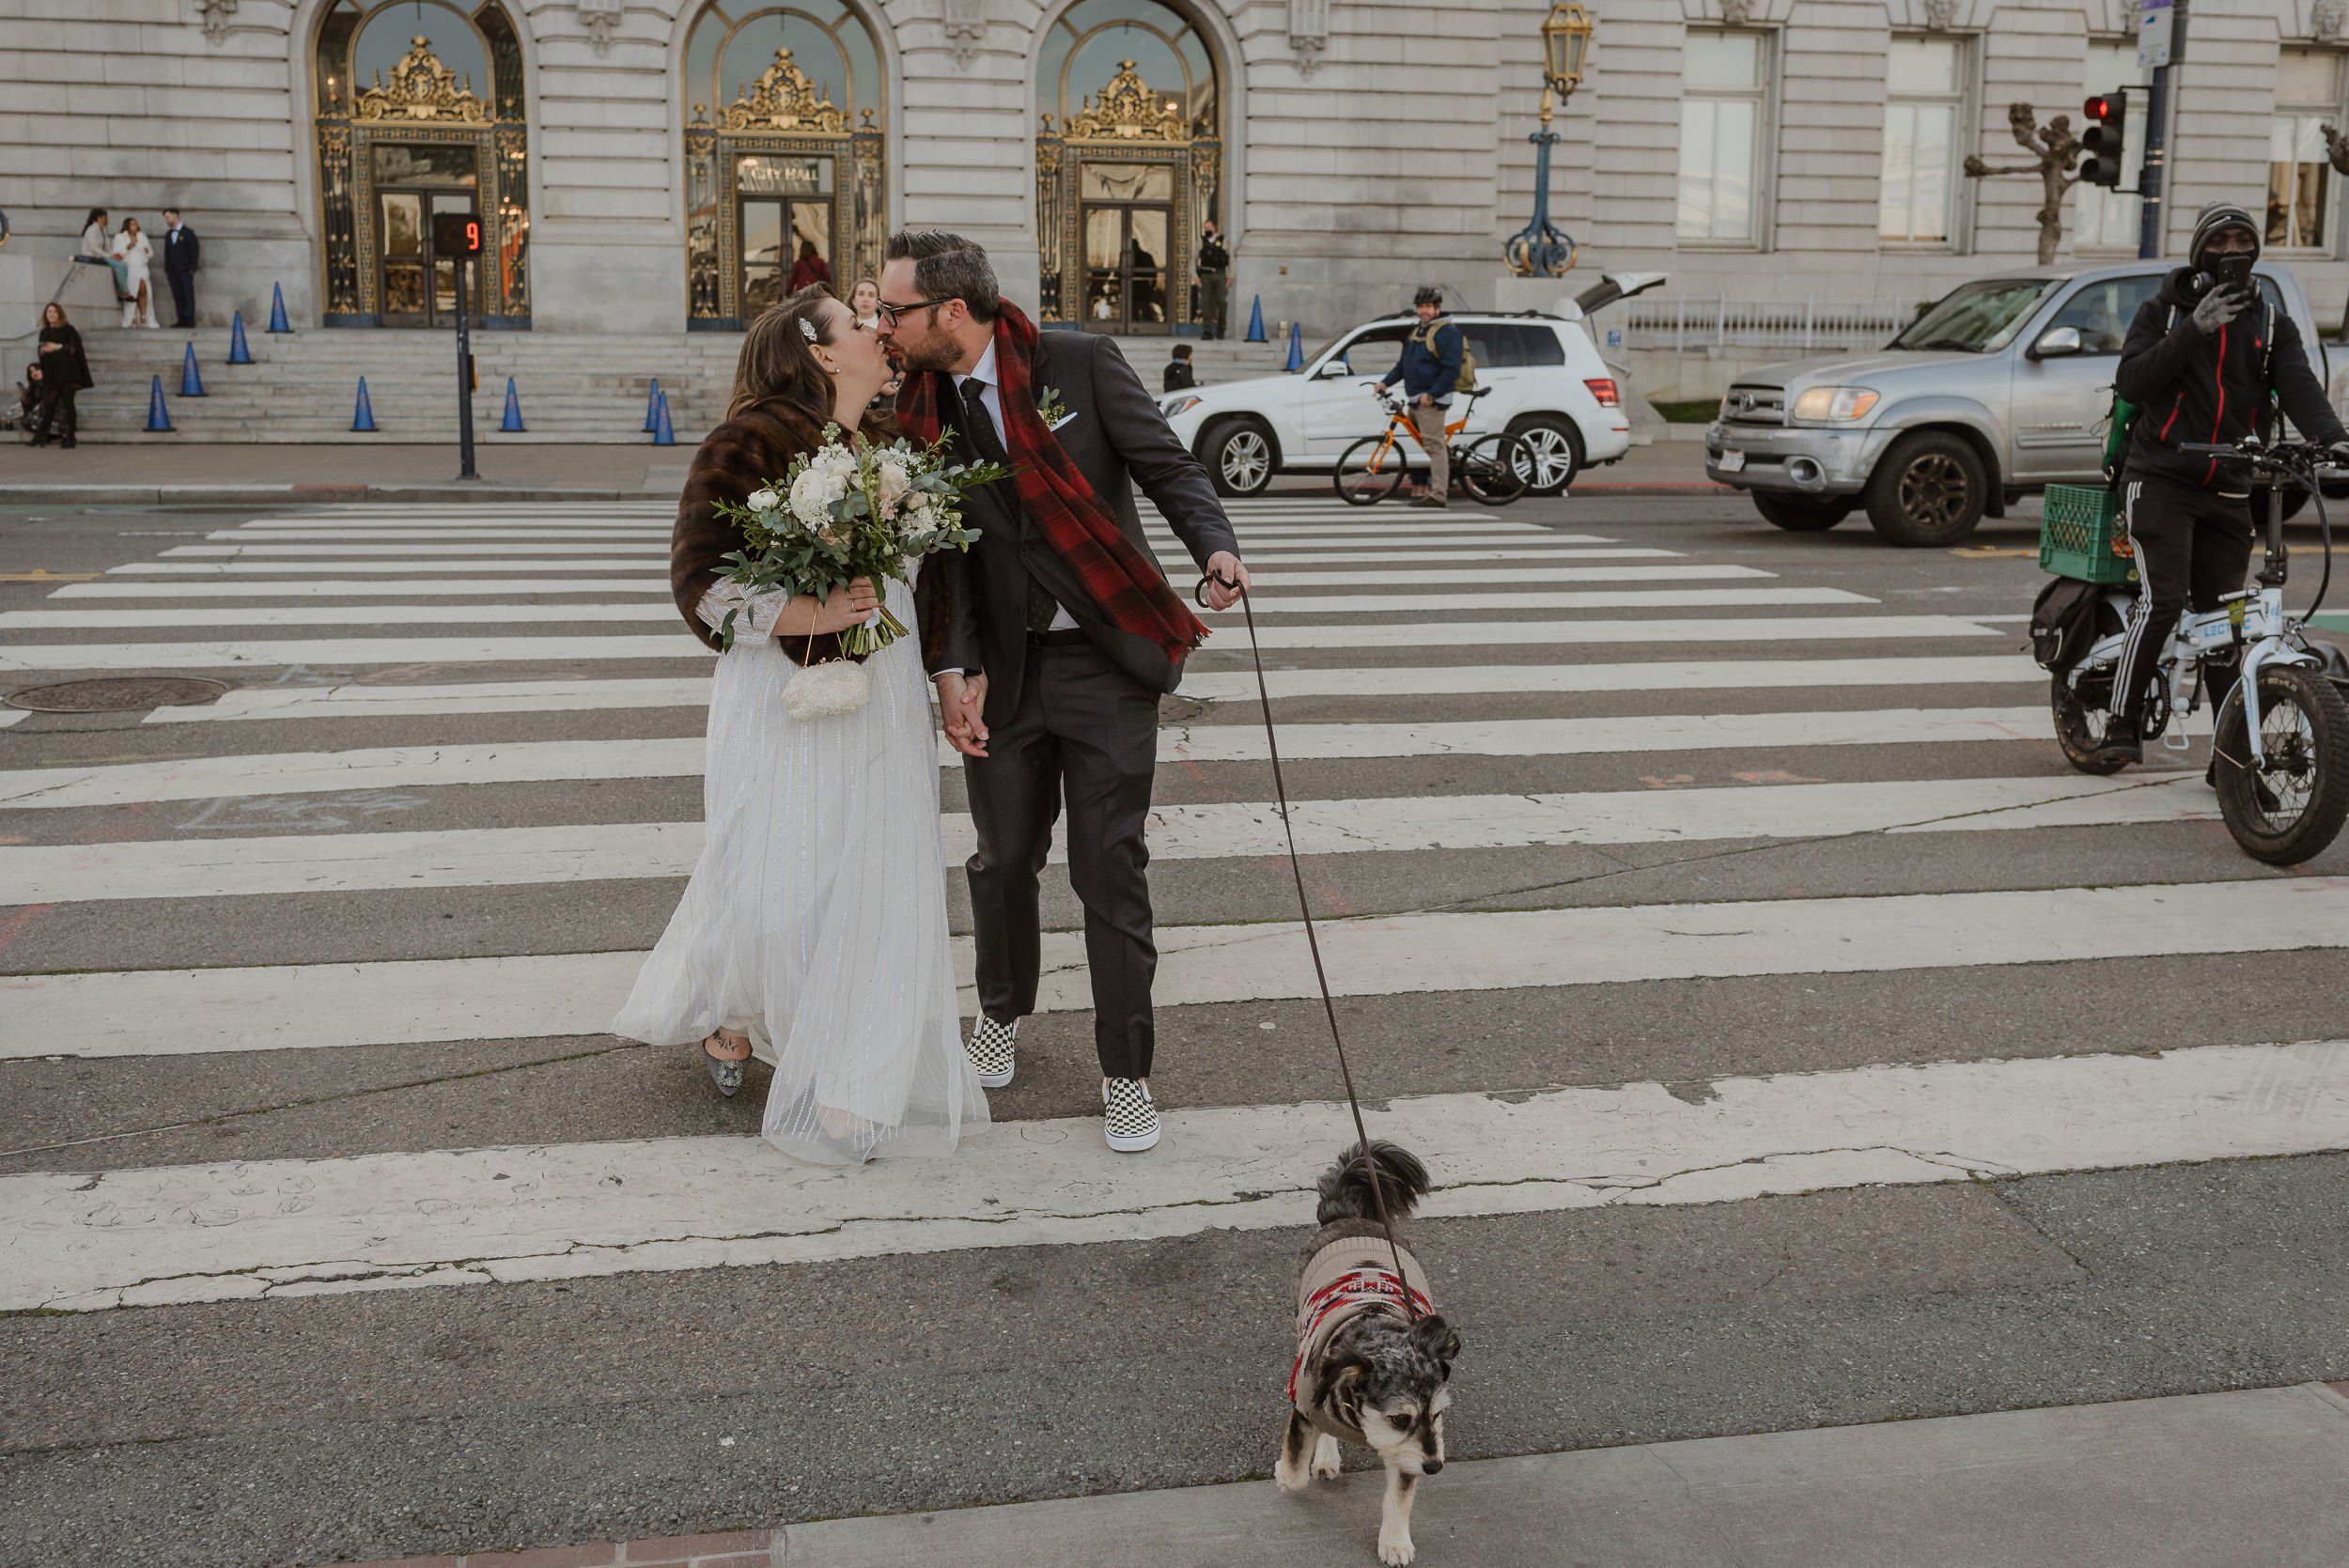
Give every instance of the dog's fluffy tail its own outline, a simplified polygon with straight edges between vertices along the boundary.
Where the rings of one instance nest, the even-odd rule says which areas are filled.
[[[1374,1140],[1369,1146],[1369,1164],[1364,1161],[1360,1143],[1347,1150],[1319,1177],[1316,1222],[1324,1225],[1344,1219],[1377,1219],[1379,1211],[1373,1193],[1371,1171],[1374,1165],[1388,1216],[1398,1220],[1408,1216],[1431,1188],[1429,1174],[1416,1157],[1395,1143]]]

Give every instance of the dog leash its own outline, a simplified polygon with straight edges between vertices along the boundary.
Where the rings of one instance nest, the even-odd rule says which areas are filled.
[[[1270,706],[1268,690],[1249,595],[1242,590],[1237,598],[1246,622],[1276,796],[1303,926],[1362,1160],[1368,1175],[1377,1216],[1393,1261],[1399,1296],[1408,1321],[1416,1323],[1420,1317],[1388,1208],[1354,1084],[1317,939],[1316,928],[1301,870]],[[1206,610],[1206,590],[1210,580],[1228,590],[1240,587],[1237,582],[1207,571],[1194,587],[1194,603]]]

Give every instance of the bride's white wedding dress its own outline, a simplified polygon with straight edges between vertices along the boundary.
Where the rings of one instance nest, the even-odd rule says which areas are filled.
[[[704,598],[699,613],[713,626],[739,606],[736,643],[717,663],[708,722],[705,783],[706,845],[679,906],[611,1030],[656,1045],[694,1044],[721,1026],[750,1034],[757,1056],[774,1066],[762,1131],[781,1150],[810,1162],[854,1163],[878,1156],[950,1154],[963,1130],[987,1122],[987,1102],[960,1042],[939,831],[938,739],[916,636],[909,635],[865,660],[872,700],[859,712],[801,723],[784,709],[782,691],[799,669],[770,634],[785,595],[751,597],[723,582]],[[910,590],[890,582],[887,607],[905,626],[917,624]]]

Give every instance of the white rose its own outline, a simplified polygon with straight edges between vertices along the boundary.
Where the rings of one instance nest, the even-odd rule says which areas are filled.
[[[820,528],[829,521],[826,476],[811,467],[792,481],[789,505],[793,514],[810,528]]]
[[[779,498],[772,489],[762,489],[749,495],[746,504],[750,509],[758,512],[767,512],[775,509],[779,504]]]

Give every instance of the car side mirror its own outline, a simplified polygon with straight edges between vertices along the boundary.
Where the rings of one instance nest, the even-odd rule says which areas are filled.
[[[1351,374],[1350,364],[1346,356],[1340,355],[1326,362],[1316,370],[1315,380],[1341,379]]]
[[[2072,326],[2055,326],[2045,331],[2030,348],[2030,358],[2041,359],[2074,356],[2082,353],[2084,346],[2079,329]]]

